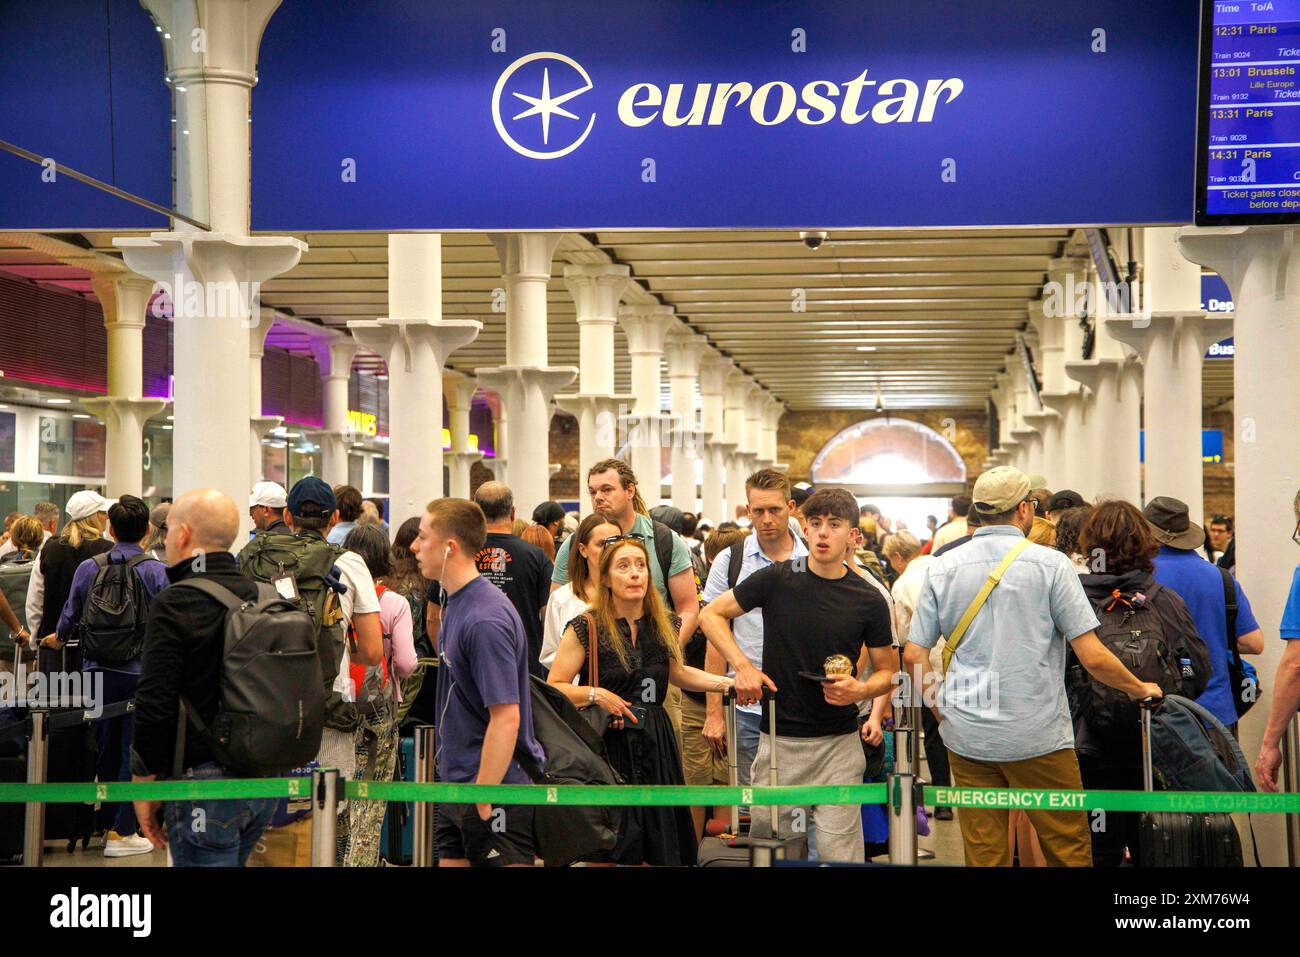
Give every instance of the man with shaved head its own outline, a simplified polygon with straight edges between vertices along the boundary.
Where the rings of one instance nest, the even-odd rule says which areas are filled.
[[[200,733],[194,720],[187,721],[182,760],[175,762],[180,697],[206,727],[211,727],[217,712],[223,661],[226,607],[197,589],[167,587],[157,594],[151,606],[140,680],[136,694],[135,731],[132,753],[133,781],[153,781],[159,778],[208,780],[230,776],[216,761],[206,734]],[[271,819],[275,806],[274,799],[229,799],[218,801],[135,801],[142,832],[158,848],[169,846],[174,866],[242,866]],[[208,578],[246,601],[257,598],[257,584],[241,574],[230,550],[239,532],[240,514],[235,502],[219,490],[205,489],[189,492],[176,501],[169,514],[166,543],[167,577],[171,584],[193,578]]]

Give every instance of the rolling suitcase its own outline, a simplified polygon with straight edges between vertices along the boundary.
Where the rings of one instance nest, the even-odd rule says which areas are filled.
[[[1139,827],[1139,844],[1140,864],[1144,867],[1242,867],[1244,861],[1240,837],[1229,813],[1141,812]],[[1144,702],[1141,709],[1144,791],[1154,792],[1154,782],[1151,743],[1151,707]]]
[[[413,858],[413,805],[409,802],[389,801],[387,807],[381,833],[380,848],[385,864],[398,866],[411,866]],[[414,737],[404,735],[400,739],[394,780],[415,781],[415,770]]]
[[[15,716],[16,709],[0,709],[0,783],[24,783],[26,779],[26,737],[20,726],[21,720]],[[0,803],[0,866],[21,863],[24,840],[25,805],[20,803]],[[21,674],[17,659],[14,663],[14,681],[17,688]]]
[[[731,808],[731,826],[728,832],[716,837],[701,838],[697,853],[697,867],[743,867],[770,866],[777,860],[807,858],[807,837],[777,838],[779,809],[775,804],[767,807],[772,838],[758,838],[741,834],[739,807],[734,804]],[[738,771],[736,737],[736,704],[733,692],[724,694],[729,784],[734,788],[738,783]],[[776,742],[776,697],[773,693],[769,699],[769,787],[778,785],[778,768]],[[758,808],[751,808],[751,817],[764,812]]]

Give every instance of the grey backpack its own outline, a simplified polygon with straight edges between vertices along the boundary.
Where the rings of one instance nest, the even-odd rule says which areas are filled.
[[[264,583],[257,583],[258,599],[246,602],[212,579],[190,578],[172,586],[196,589],[227,608],[218,710],[210,727],[204,724],[184,695],[179,718],[174,773],[178,777],[183,771],[185,716],[208,741],[219,764],[236,775],[253,777],[281,775],[314,759],[319,752],[325,721],[326,694],[317,651],[317,631],[309,615]]]

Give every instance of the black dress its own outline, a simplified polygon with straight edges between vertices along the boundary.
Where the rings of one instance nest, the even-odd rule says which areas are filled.
[[[608,760],[629,785],[678,785],[685,784],[675,730],[662,705],[669,686],[669,651],[649,634],[651,626],[646,617],[637,622],[637,643],[630,647],[628,623],[619,619],[618,626],[628,646],[629,666],[625,668],[603,632],[598,645],[599,686],[646,710],[645,728],[634,730],[609,728],[604,737]],[[628,824],[607,860],[626,865],[692,866],[696,861],[697,846],[689,807],[641,806],[628,808]],[[585,650],[589,641],[587,617],[581,614],[569,623]],[[589,684],[585,657],[579,682]]]

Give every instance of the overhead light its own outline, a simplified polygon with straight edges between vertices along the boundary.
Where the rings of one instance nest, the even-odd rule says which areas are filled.
[[[72,416],[75,419],[79,419],[83,420],[91,418],[91,415],[79,413]]]
[[[165,426],[161,426],[162,430],[173,430],[173,426],[169,425],[163,425]]]
[[[170,422],[170,421],[174,421],[174,416],[172,415],[168,415],[167,417],[166,415],[166,420]]]
[[[46,400],[47,404],[56,405],[70,404],[73,400],[66,398],[51,398]]]
[[[855,350],[862,352],[870,352],[877,351],[877,346],[858,346]]]

